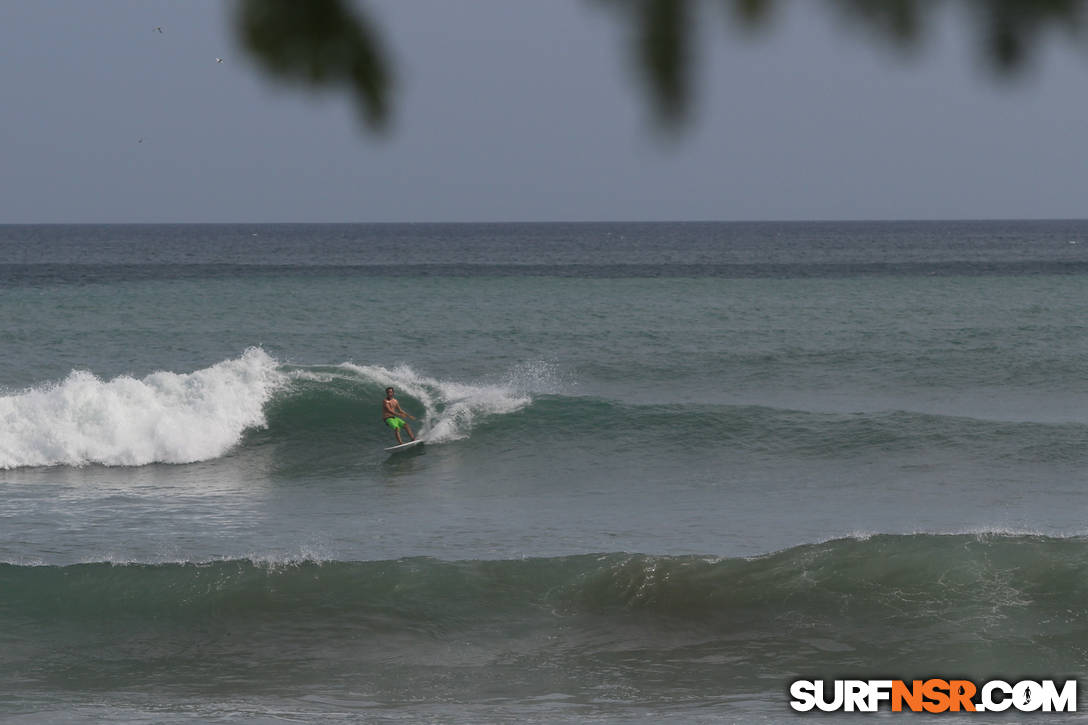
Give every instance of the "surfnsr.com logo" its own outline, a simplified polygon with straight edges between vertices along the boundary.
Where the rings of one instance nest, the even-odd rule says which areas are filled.
[[[1068,680],[1058,685],[1054,680],[1007,682],[995,679],[979,685],[971,681],[932,678],[925,680],[814,680],[798,680],[790,684],[791,708],[800,712],[818,711],[875,712],[886,706],[893,712],[907,711],[933,713],[958,712],[999,712],[1011,709],[1022,712],[1076,712],[1077,680]]]

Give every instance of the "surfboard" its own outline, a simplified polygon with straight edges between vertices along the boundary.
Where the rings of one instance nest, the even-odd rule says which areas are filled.
[[[422,444],[424,441],[418,437],[416,440],[390,447],[384,448],[385,452],[397,452],[409,449]]]

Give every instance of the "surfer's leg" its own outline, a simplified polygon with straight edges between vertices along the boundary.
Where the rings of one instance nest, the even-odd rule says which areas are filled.
[[[413,442],[416,438],[410,426],[406,423],[402,426],[406,429]]]

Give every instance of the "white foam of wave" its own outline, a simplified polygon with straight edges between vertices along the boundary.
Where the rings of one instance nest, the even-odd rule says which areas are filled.
[[[424,415],[418,416],[423,426],[416,432],[430,442],[443,443],[468,437],[474,425],[484,417],[513,413],[529,405],[533,401],[524,387],[509,382],[498,384],[471,384],[440,380],[418,374],[407,365],[392,368],[344,363],[341,367],[385,387],[393,386],[399,395],[405,394],[423,405]],[[415,414],[402,398],[401,405],[409,412]]]
[[[265,426],[264,404],[286,378],[277,371],[277,362],[260,348],[250,348],[240,356],[191,373],[157,372],[140,379],[122,375],[107,382],[86,371],[73,371],[60,383],[35,387],[16,394],[0,396],[0,469],[30,466],[99,464],[132,466],[153,463],[187,463],[220,457],[239,442],[246,429]]]

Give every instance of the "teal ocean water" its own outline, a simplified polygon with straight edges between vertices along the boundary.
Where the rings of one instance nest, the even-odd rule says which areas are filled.
[[[0,719],[15,722],[477,722],[792,721],[790,681],[855,677],[1077,678],[1088,666],[1088,221],[902,223],[0,226]],[[387,385],[418,420],[425,446],[391,456],[379,406]]]

